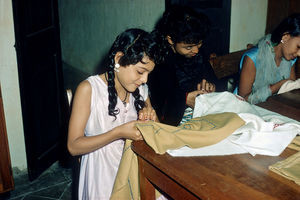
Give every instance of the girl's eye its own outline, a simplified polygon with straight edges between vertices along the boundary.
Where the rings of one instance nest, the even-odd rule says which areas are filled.
[[[138,74],[142,75],[144,73],[140,71],[136,71],[138,72]]]
[[[193,48],[191,47],[184,47],[188,50],[191,50]]]

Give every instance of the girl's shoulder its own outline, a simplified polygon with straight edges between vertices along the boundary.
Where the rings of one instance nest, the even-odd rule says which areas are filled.
[[[258,52],[258,47],[255,46],[246,51],[244,55],[246,55],[251,58],[255,63]]]
[[[101,91],[107,91],[104,89],[108,87],[106,86],[105,82],[98,76],[100,75],[93,75],[95,76],[91,76],[81,82],[80,83],[77,88],[76,91],[77,94],[84,95],[91,95],[93,93]]]
[[[102,79],[100,76],[101,75],[94,75],[89,77],[85,80],[88,81],[92,88],[96,88],[105,89],[107,88],[107,84]]]
[[[240,69],[241,69],[246,55],[248,57],[254,62],[255,67],[256,65],[256,61],[258,52],[258,48],[259,47],[255,46],[251,48],[244,53],[241,59],[240,64]]]
[[[105,84],[101,77],[100,76],[102,75],[91,75],[93,76],[89,76],[86,80],[92,84],[95,83],[99,84],[99,83],[103,84],[101,83]]]
[[[76,93],[82,93],[86,94],[91,93],[92,88],[90,82],[87,80],[85,80],[81,82],[80,83],[77,88],[76,91]]]

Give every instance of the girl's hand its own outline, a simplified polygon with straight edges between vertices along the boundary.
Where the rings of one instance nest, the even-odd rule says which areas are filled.
[[[149,120],[153,121],[158,122],[158,118],[154,109],[152,108],[154,107],[144,107],[143,109],[139,111],[139,120],[144,121],[149,121]]]
[[[117,133],[119,136],[119,138],[122,138],[134,140],[143,140],[143,138],[140,132],[136,127],[136,125],[137,121],[133,121],[126,123],[119,126],[115,128],[114,128]]]
[[[272,84],[269,86],[272,93],[273,94],[277,93],[283,84],[289,80],[291,79],[282,79],[284,80],[280,80],[279,82]]]
[[[195,104],[195,99],[198,95],[203,94],[209,93],[205,90],[195,90],[195,91],[188,93],[186,100],[186,105],[187,105],[192,108],[194,108]]]
[[[215,84],[208,82],[204,79],[203,78],[202,82],[197,85],[197,90],[202,90],[207,92],[208,93],[215,92],[216,90]]]

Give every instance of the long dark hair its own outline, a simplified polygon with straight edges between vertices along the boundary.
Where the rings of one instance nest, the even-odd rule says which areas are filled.
[[[104,70],[101,72],[107,73],[108,91],[108,98],[109,102],[108,109],[109,115],[116,117],[120,112],[118,108],[116,108],[117,100],[118,95],[116,90],[114,81],[115,77],[114,71],[115,61],[114,59],[117,52],[122,52],[123,56],[120,58],[119,63],[122,66],[134,65],[141,61],[146,55],[151,60],[155,62],[156,48],[156,44],[153,39],[151,35],[145,31],[140,29],[127,29],[119,35],[116,38],[109,52],[105,62]],[[144,100],[140,94],[138,87],[132,94],[135,99],[134,103],[137,113],[145,106]]]
[[[300,13],[296,13],[291,15],[285,19],[276,27],[272,33],[271,37],[271,41],[276,44],[279,44],[281,40],[283,35],[287,33],[294,37],[299,36],[300,34]]]
[[[167,9],[157,23],[153,32],[152,33],[156,41],[159,45],[160,55],[164,55],[161,58],[163,59],[171,52],[170,45],[167,40],[167,36],[170,36],[172,41],[175,43],[183,42],[187,44],[196,44],[205,39],[209,31],[210,27],[210,22],[208,17],[202,13],[198,13],[191,8],[186,6],[174,5]]]

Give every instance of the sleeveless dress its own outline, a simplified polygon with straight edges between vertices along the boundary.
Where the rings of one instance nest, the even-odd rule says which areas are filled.
[[[268,97],[272,95],[269,85],[273,84],[280,81],[280,80],[289,78],[292,66],[294,65],[297,60],[297,58],[289,61],[282,59],[280,66],[276,66],[274,58],[274,53],[271,53],[272,49],[270,45],[270,34],[261,39],[258,45],[252,48],[245,52],[241,59],[240,64],[240,71],[242,68],[242,66],[245,56],[248,56],[254,63],[256,70],[256,75],[255,80],[252,87],[252,91],[248,98],[249,103],[254,104],[265,101]],[[263,60],[260,62],[258,58],[259,54],[259,48],[262,51],[261,56]],[[237,94],[238,90],[238,85],[235,89],[234,94]],[[268,66],[268,61],[272,62]],[[267,51],[266,53],[263,51]]]
[[[92,200],[105,200],[110,198],[111,193],[121,158],[123,152],[124,140],[120,139],[113,142],[95,151],[82,155],[79,182],[79,189],[78,198],[85,200],[89,199]],[[119,108],[120,112],[117,116],[116,121],[113,116],[108,115],[108,95],[107,86],[103,80],[97,75],[91,76],[87,79],[92,87],[91,100],[91,112],[85,128],[85,136],[92,136],[104,133],[120,125],[137,119],[137,114],[134,105],[134,97],[130,93],[129,102],[125,107],[121,100],[118,98],[116,107]],[[140,94],[145,101],[148,96],[148,88],[146,84],[139,87]]]

